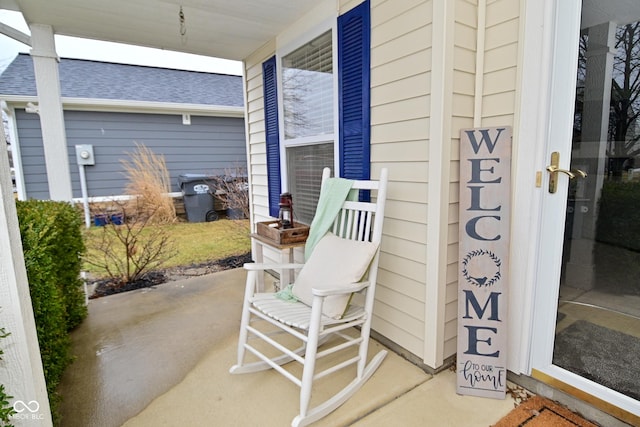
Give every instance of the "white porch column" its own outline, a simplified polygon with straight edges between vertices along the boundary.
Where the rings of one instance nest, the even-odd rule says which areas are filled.
[[[39,105],[39,113],[42,131],[46,168],[48,179],[50,197],[52,200],[67,201],[72,200],[72,190],[62,103],[58,67],[58,57],[55,50],[54,32],[51,26],[39,24],[30,24],[32,46],[31,55],[33,59]]]
[[[0,347],[4,352],[0,377],[0,384],[4,384],[6,393],[14,397],[10,403],[23,411],[10,420],[15,427],[32,426],[52,426],[52,421],[32,308],[15,204],[9,172],[8,156],[4,131],[0,129],[0,213],[0,326],[12,335],[0,340]]]
[[[588,175],[586,179],[576,178],[575,209],[573,215],[573,225],[571,233],[571,253],[567,268],[566,278],[569,286],[584,289],[591,289],[594,285],[595,275],[593,259],[593,247],[597,216],[597,205],[604,179],[612,80],[613,64],[615,53],[615,45],[616,23],[608,22],[589,28],[588,33],[588,41],[582,124],[582,135],[579,148],[573,152],[571,166],[585,171]]]

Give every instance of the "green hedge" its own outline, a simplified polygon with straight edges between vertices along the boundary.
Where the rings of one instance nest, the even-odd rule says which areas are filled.
[[[80,214],[71,204],[61,202],[31,200],[24,202],[20,201],[16,203],[26,267],[38,338],[46,382],[53,415],[56,416],[57,397],[56,390],[65,369],[71,361],[69,331],[80,324],[87,314],[80,275],[81,265],[81,256],[85,250],[81,229],[83,222]]]
[[[3,384],[0,384],[0,426],[5,427],[13,427],[13,424],[11,424],[11,417],[15,412],[10,402],[13,396],[9,395],[5,389]],[[0,327],[0,341],[5,338],[9,335],[4,328]],[[2,361],[2,356],[4,353],[3,348],[0,344],[0,361]]]
[[[607,179],[604,183],[600,197],[596,236],[597,241],[640,252],[640,182],[611,181]]]

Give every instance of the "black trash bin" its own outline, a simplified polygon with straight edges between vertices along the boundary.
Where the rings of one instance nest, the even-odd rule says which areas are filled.
[[[212,184],[213,182],[212,177],[203,174],[185,173],[178,176],[179,185],[182,192],[186,214],[188,222],[197,222],[214,221],[218,219],[218,215],[214,208],[214,201]]]

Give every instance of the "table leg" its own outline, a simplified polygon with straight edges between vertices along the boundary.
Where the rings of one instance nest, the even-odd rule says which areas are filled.
[[[264,263],[263,246],[261,242],[254,240],[255,248],[255,263]],[[257,292],[264,292],[264,271],[258,271],[256,276],[257,284]]]
[[[284,289],[291,283],[290,270],[280,270],[279,275],[280,273],[280,289]],[[280,252],[280,264],[292,263],[291,257],[292,250],[290,249],[282,249]]]

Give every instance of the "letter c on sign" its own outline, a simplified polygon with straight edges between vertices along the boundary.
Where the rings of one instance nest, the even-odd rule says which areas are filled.
[[[493,218],[500,222],[500,216],[479,216],[473,218],[468,221],[465,227],[466,232],[468,236],[474,239],[484,241],[494,241],[499,240],[501,236],[499,234],[492,238],[487,238],[479,235],[477,231],[477,225],[478,221],[484,218]]]

